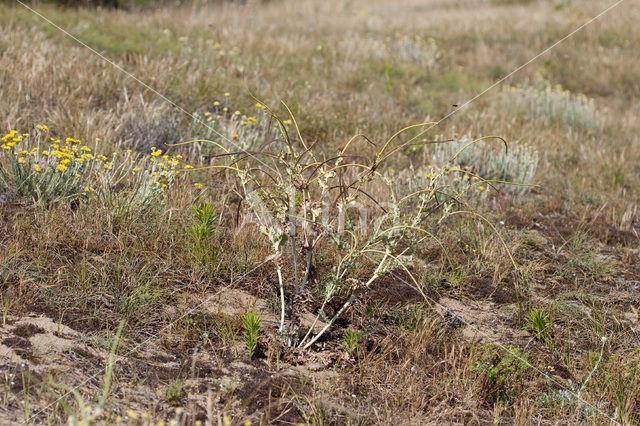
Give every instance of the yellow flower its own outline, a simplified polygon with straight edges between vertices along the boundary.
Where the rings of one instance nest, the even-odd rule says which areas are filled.
[[[187,165],[186,164],[185,169],[193,169],[193,166],[191,165]]]
[[[203,186],[203,184],[201,183],[194,183],[194,186],[199,189],[201,189]]]
[[[67,166],[66,166],[62,164],[58,164],[56,167],[57,170],[62,173],[63,172],[66,170],[67,170]]]
[[[80,173],[76,173],[75,177],[76,176],[78,178],[82,177],[81,176],[81,174]]]
[[[33,170],[39,173],[42,171],[41,167],[39,165],[35,164],[33,166]]]
[[[162,151],[160,150],[156,150],[158,151],[153,151],[151,152],[151,156],[156,157],[160,156],[162,153]]]
[[[66,159],[62,159],[60,162],[60,164],[67,165],[70,161],[70,159],[68,158],[64,158]]]
[[[241,115],[241,112],[238,110],[237,110],[233,113],[237,116]]]
[[[229,97],[230,95],[230,93],[229,92],[225,92],[224,95],[225,97]]]
[[[24,164],[25,163],[25,159],[22,155],[22,157],[19,157],[18,161],[20,164]]]
[[[45,150],[43,150],[42,153],[42,155],[47,156],[49,155],[49,151]]]
[[[237,133],[236,135],[234,132],[233,137],[234,139],[239,137]]]
[[[48,126],[39,124],[35,126],[37,127],[36,128],[42,131],[46,131],[48,130]]]

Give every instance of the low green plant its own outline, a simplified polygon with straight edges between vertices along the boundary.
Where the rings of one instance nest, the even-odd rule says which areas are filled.
[[[177,404],[184,395],[183,386],[184,388],[184,380],[179,379],[171,383],[170,383],[165,391],[165,397],[167,401],[171,404]]]
[[[420,304],[411,304],[402,307],[397,310],[395,314],[395,322],[398,328],[402,330],[413,331],[417,329],[420,323],[425,316],[426,310],[424,306]]]
[[[215,254],[210,250],[210,241],[214,238],[217,228],[216,223],[218,219],[218,215],[215,211],[213,205],[209,203],[202,203],[192,208],[195,218],[195,223],[189,227],[189,234],[191,238],[191,247],[193,255],[197,262],[204,263],[213,258]]]
[[[491,405],[501,402],[510,403],[514,401],[523,386],[522,377],[529,367],[528,359],[528,354],[519,348],[507,347],[503,355],[499,354],[502,350],[489,345],[485,345],[480,348],[480,352],[473,369],[484,374],[484,381],[485,401]]]
[[[352,355],[355,354],[359,347],[359,343],[361,335],[361,332],[351,329],[346,329],[342,337],[348,352]]]
[[[525,315],[526,327],[529,331],[530,329],[536,339],[544,342],[548,344],[551,338],[550,333],[552,325],[552,321],[550,313],[548,312],[543,307],[532,310]]]
[[[245,344],[251,359],[255,355],[262,329],[261,324],[262,316],[257,314],[255,311],[249,311],[242,315],[241,319],[243,331],[243,336]]]

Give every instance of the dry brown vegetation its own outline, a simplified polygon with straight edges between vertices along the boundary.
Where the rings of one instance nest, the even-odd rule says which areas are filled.
[[[322,337],[307,349],[289,346],[278,330],[280,319],[279,280],[273,260],[281,264],[288,296],[305,272],[289,248],[271,258],[271,243],[252,223],[242,186],[231,170],[196,168],[228,161],[207,144],[171,145],[203,136],[232,145],[273,130],[244,131],[240,120],[275,124],[256,103],[255,95],[283,120],[293,120],[279,101],[285,99],[300,127],[300,136],[329,159],[356,133],[366,134],[377,147],[362,141],[356,154],[371,157],[396,130],[415,123],[437,121],[610,5],[607,0],[559,1],[490,0],[316,1],[270,0],[125,11],[39,5],[36,10],[102,54],[102,59],[17,3],[0,4],[0,131],[39,134],[34,125],[47,124],[47,136],[78,138],[106,155],[130,149],[147,157],[153,148],[181,155],[197,169],[184,171],[149,208],[126,209],[122,187],[102,196],[34,203],[14,188],[0,187],[0,421],[4,424],[171,424],[469,424],[636,424],[640,422],[640,316],[640,220],[636,214],[640,195],[640,52],[639,3],[628,0],[424,134],[424,138],[443,140],[499,135],[508,141],[510,152],[536,153],[535,187],[525,190],[502,186],[469,195],[470,209],[483,217],[438,214],[432,225],[442,245],[420,240],[405,268],[398,265],[364,291],[360,284],[377,271],[375,259],[362,259],[349,278],[358,285],[343,289],[326,305],[322,325],[340,310],[351,293],[357,296]],[[379,169],[393,190],[402,193],[411,179],[429,174],[438,146],[416,145],[401,150]],[[311,325],[342,247],[326,245],[315,252],[307,291],[298,293],[300,325]],[[242,317],[251,310],[263,315],[255,356],[249,356]],[[487,163],[498,162],[498,142],[471,145],[470,152],[483,152],[473,169],[489,170]],[[216,217],[201,230],[192,206],[212,205]],[[373,198],[388,199],[387,188],[362,186]],[[6,171],[8,150],[1,150],[0,166]],[[203,131],[213,124],[225,137]],[[291,139],[302,142],[288,121]]]

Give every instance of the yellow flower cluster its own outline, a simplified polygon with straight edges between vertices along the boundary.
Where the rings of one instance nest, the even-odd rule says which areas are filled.
[[[123,157],[119,151],[108,157],[97,153],[80,140],[71,137],[63,138],[47,137],[48,126],[38,124],[33,138],[25,133],[20,135],[17,130],[13,130],[1,137],[0,162],[0,171],[8,177],[17,186],[22,186],[28,193],[20,195],[35,199],[55,199],[59,196],[74,196],[112,190],[116,185],[123,194],[134,194],[136,199],[151,199],[161,194],[174,182],[183,156],[164,154],[161,149],[152,148],[145,162],[133,154],[132,150],[127,150]],[[52,194],[41,193],[44,188]],[[196,184],[195,188],[201,188],[202,184]],[[187,164],[184,169],[193,168]]]
[[[154,185],[158,185],[163,188],[166,188],[173,180],[177,171],[178,166],[180,165],[180,161],[183,157],[179,154],[174,156],[170,156],[167,154],[162,155],[163,151],[152,146],[150,156],[150,162],[153,163],[150,172],[154,179],[152,183]],[[136,172],[140,170],[139,168],[134,168],[133,171]],[[190,168],[189,166],[184,168]]]
[[[58,172],[63,173],[72,166],[76,172],[83,163],[96,159],[92,153],[92,149],[85,145],[82,145],[80,139],[66,138],[64,142],[59,139],[49,138],[49,146],[44,148],[40,148],[40,143],[36,146],[28,150],[21,147],[13,148],[17,143],[22,142],[24,138],[15,136],[17,131],[13,130],[3,137],[3,143],[2,148],[12,151],[18,158],[18,163],[22,164],[26,164],[31,157],[33,164],[30,168],[39,173],[48,166],[54,167]],[[43,131],[49,130],[46,125],[37,125],[36,129]],[[108,168],[107,158],[101,155],[96,158],[104,162]]]
[[[1,140],[2,142],[1,148],[5,149],[6,150],[10,150],[16,143],[21,141],[23,137],[17,134],[19,133],[15,130],[11,130],[10,132],[3,136]]]

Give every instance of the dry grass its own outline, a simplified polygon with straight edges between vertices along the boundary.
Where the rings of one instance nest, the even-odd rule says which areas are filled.
[[[640,30],[633,19],[640,7],[629,0],[430,131],[426,138],[501,135],[512,148],[533,147],[537,152],[536,189],[487,193],[473,206],[488,222],[454,214],[436,228],[443,246],[421,243],[406,270],[398,269],[360,296],[320,341],[308,350],[285,348],[269,320],[279,314],[278,275],[266,255],[271,244],[259,234],[242,200],[242,189],[228,172],[205,170],[185,172],[145,216],[123,215],[99,197],[35,207],[0,194],[0,283],[3,318],[0,337],[0,418],[5,424],[39,422],[53,425],[94,416],[98,424],[208,423],[315,424],[610,424],[640,422],[638,370],[640,223],[637,215],[640,147],[640,64],[637,60]],[[273,0],[127,12],[107,9],[65,9],[41,4],[37,10],[185,109],[230,134],[242,127],[226,118],[236,110],[249,117],[260,116],[250,92],[272,107],[285,98],[299,122],[302,135],[329,158],[355,133],[363,133],[379,144],[405,125],[439,119],[609,5],[606,1],[560,2],[455,0],[347,1]],[[132,149],[147,154],[152,147],[183,154],[193,166],[217,161],[199,145],[170,146],[203,135],[201,125],[19,5],[0,4],[0,131],[31,132],[35,124],[48,124],[52,135],[96,141],[104,154]],[[406,148],[382,170],[400,192],[410,177],[426,178],[436,147]],[[317,252],[304,308],[315,314],[339,249],[323,248]],[[238,311],[264,307],[264,331],[253,360],[245,350]],[[214,231],[195,242],[193,206],[211,202],[218,214]],[[571,91],[567,96],[527,93],[527,101],[515,101],[509,88],[541,81]],[[525,327],[524,315],[537,309],[550,313],[549,339],[537,339]],[[111,344],[121,319],[127,321],[116,355],[109,398],[100,406]],[[44,350],[37,327],[21,325],[30,315],[45,316],[67,331],[46,331],[56,344]],[[342,337],[347,329],[360,333],[357,350],[347,351]],[[245,303],[231,309],[220,301],[231,291]],[[342,293],[326,307],[330,317],[348,297]],[[376,266],[364,261],[353,277],[366,277]],[[570,105],[572,115],[558,115],[583,94],[594,103]],[[409,271],[422,284],[425,298],[408,284]],[[295,274],[289,254],[282,257],[285,277]],[[370,155],[376,150],[363,143],[357,154]],[[477,144],[479,162],[493,161]],[[371,187],[373,197],[389,194]]]

